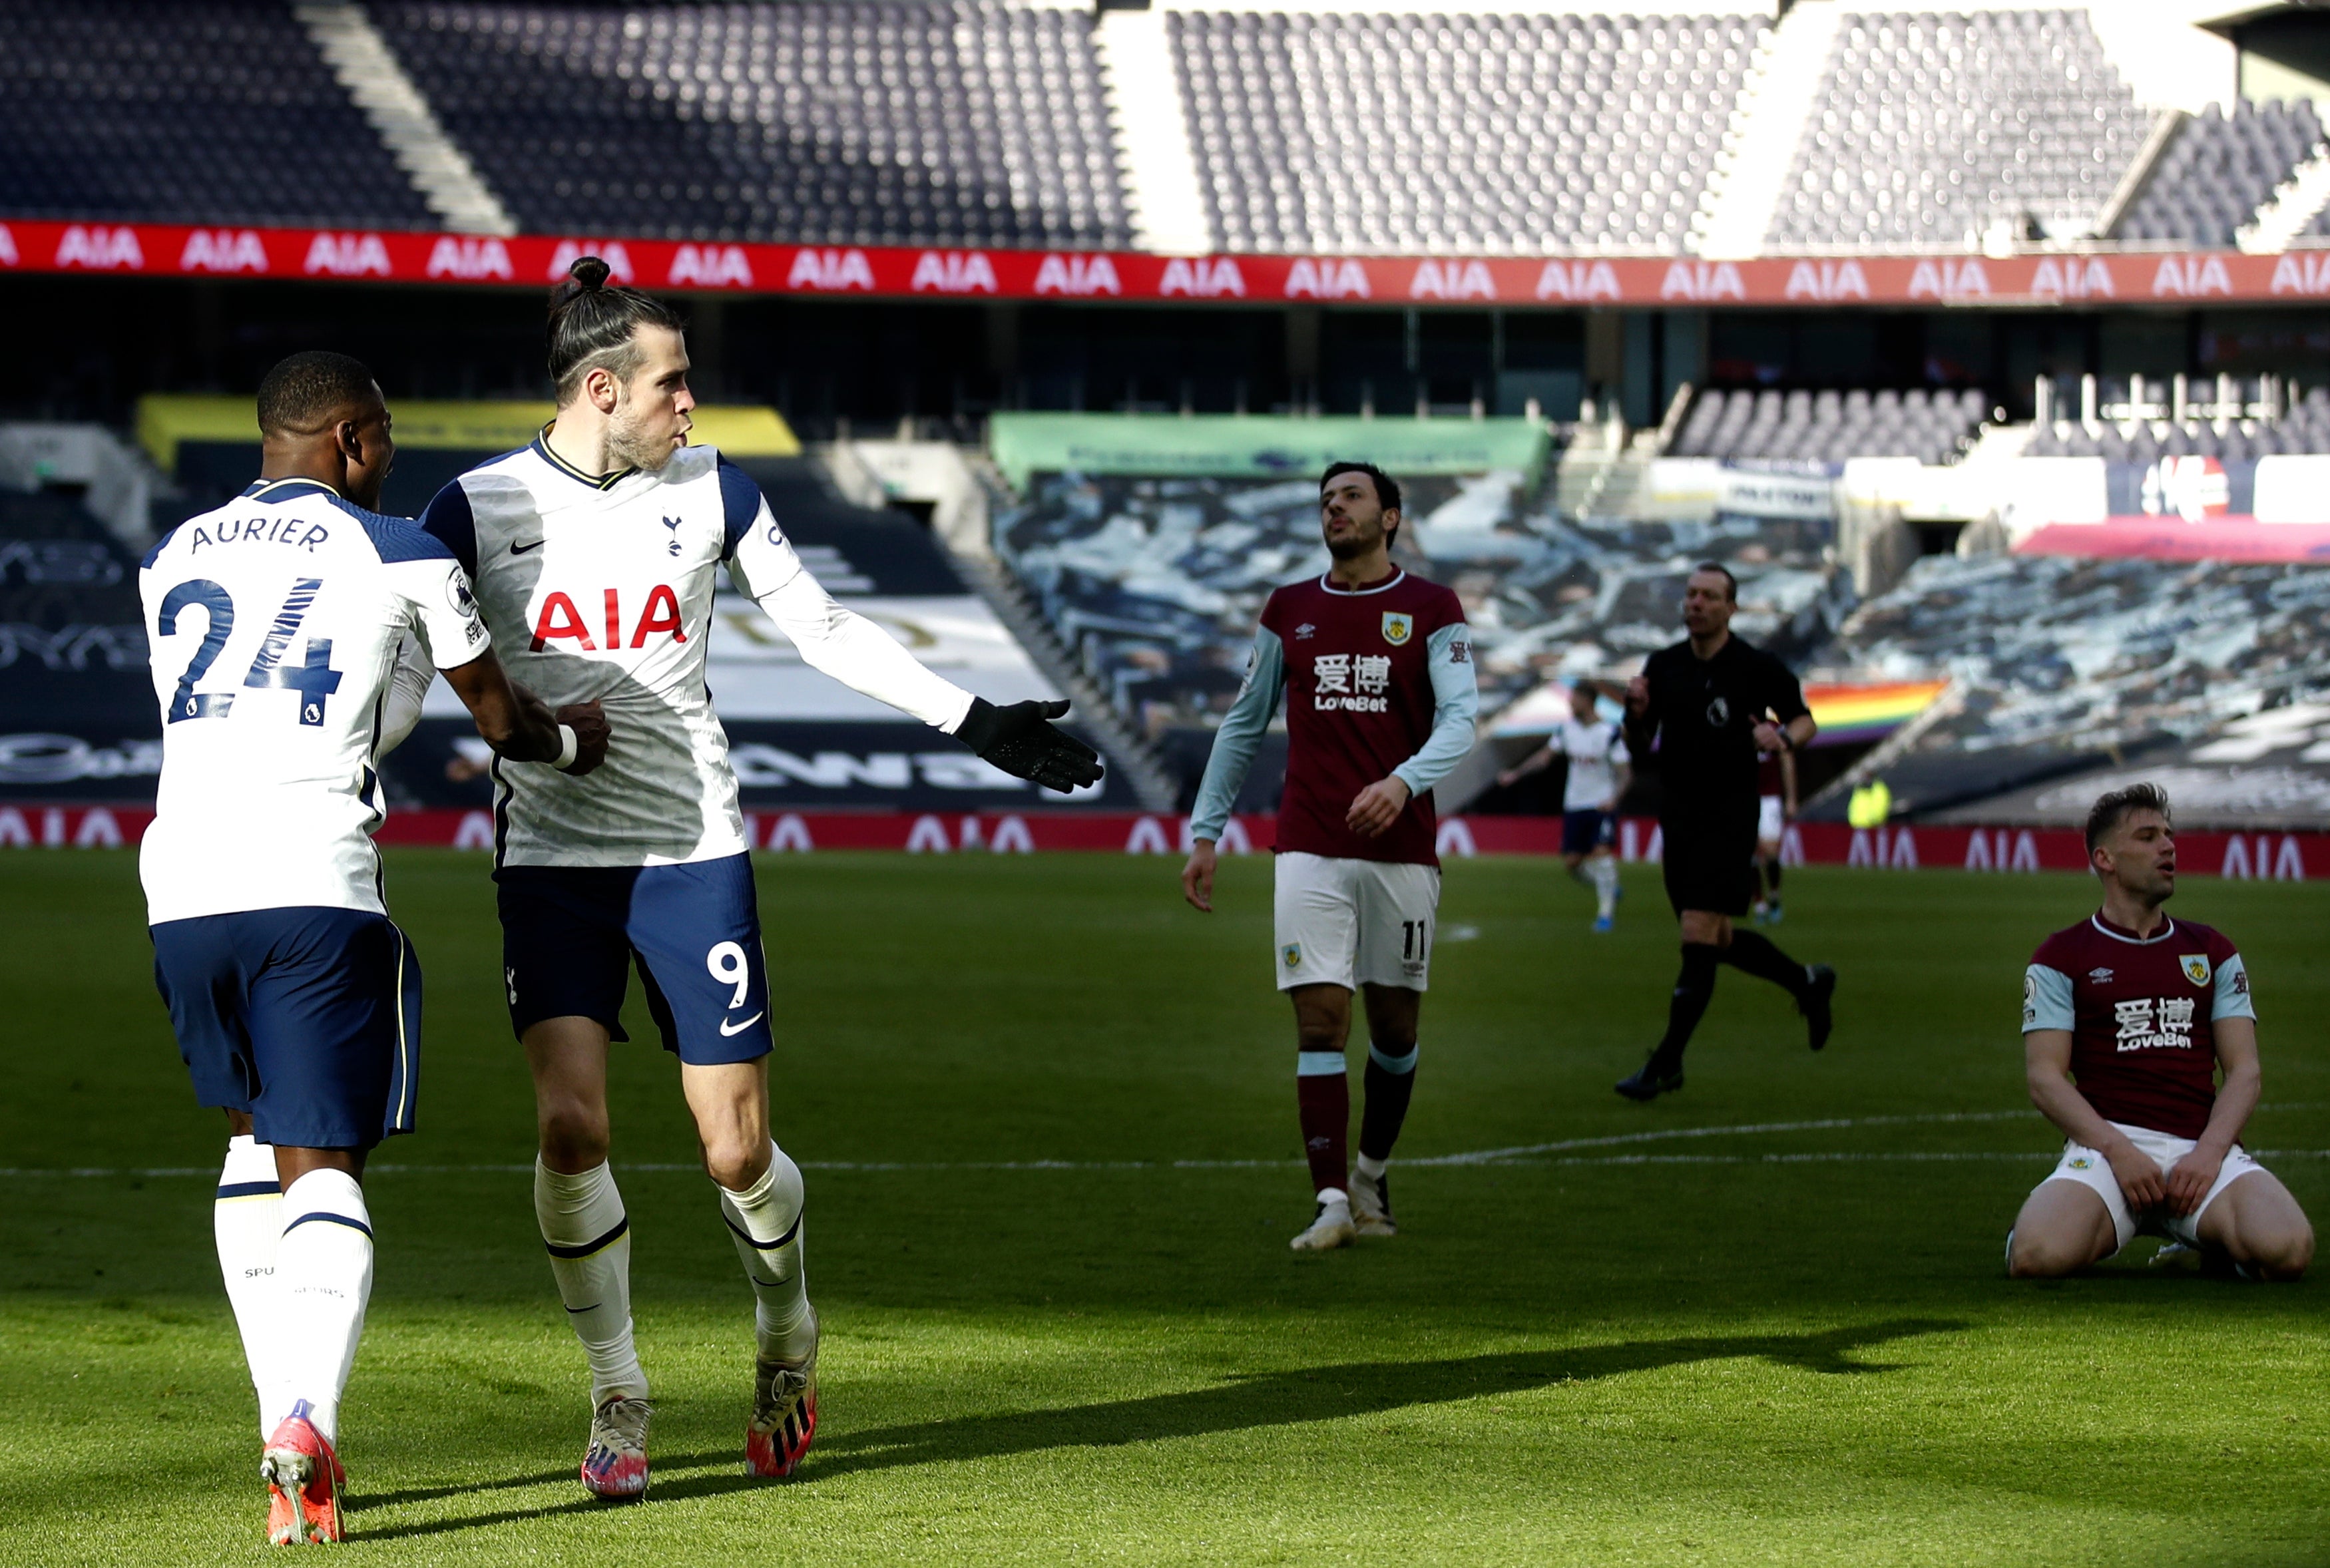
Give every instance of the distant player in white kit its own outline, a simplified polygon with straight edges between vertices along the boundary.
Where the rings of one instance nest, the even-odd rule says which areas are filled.
[[[520,770],[589,770],[604,746],[604,726],[593,708],[554,716],[506,678],[452,554],[412,523],[372,512],[393,455],[388,411],[368,370],[346,355],[294,354],[270,372],[258,394],[263,477],[231,503],[181,524],[145,558],[139,581],[166,736],[156,814],[140,849],[158,984],[201,1102],[225,1109],[232,1136],[214,1207],[214,1237],[258,1395],[272,1544],[340,1540],[337,1409],[360,1334],[372,1278],[373,1237],[359,1181],[366,1154],[383,1137],[412,1130],[417,1084],[421,976],[410,943],[386,916],[373,831],[385,816],[374,762],[418,717],[417,704],[394,713],[391,672],[409,633],[475,715],[481,736]]]
[[[802,1277],[801,1173],[771,1138],[767,1084],[770,992],[736,782],[706,685],[706,648],[719,568],[762,606],[814,667],[953,735],[995,766],[1063,793],[1099,779],[1096,754],[1051,726],[1066,703],[990,705],[925,669],[880,628],[834,602],[804,569],[754,483],[712,449],[687,445],[693,401],[680,318],[645,294],[607,285],[607,263],[583,257],[553,297],[548,345],[557,417],[530,446],[476,468],[440,493],[422,522],[469,569],[485,616],[521,677],[556,701],[602,700],[617,733],[603,769],[588,781],[496,765],[497,873],[508,1006],[535,1079],[540,1125],[535,1208],[554,1277],[591,1367],[592,1424],[581,1476],[593,1494],[635,1497],[648,1487],[649,1384],[635,1350],[630,1308],[628,1217],[609,1167],[608,1051],[634,961],[665,1046],[676,1053],[706,1166],[756,1299],[756,1365],[744,1455],[750,1474],[790,1476],[815,1436],[818,1325]]]
[[[1570,690],[1571,715],[1556,727],[1545,745],[1498,777],[1499,786],[1506,787],[1549,766],[1558,755],[1567,760],[1561,847],[1561,857],[1571,877],[1593,889],[1597,902],[1594,930],[1605,933],[1615,929],[1615,908],[1621,893],[1614,846],[1616,808],[1630,779],[1630,759],[1620,723],[1599,717],[1594,684],[1581,679]]]

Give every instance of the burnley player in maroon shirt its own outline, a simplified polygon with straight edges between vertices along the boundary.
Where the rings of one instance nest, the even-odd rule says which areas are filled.
[[[2175,847],[2165,794],[2145,783],[2100,797],[2088,818],[2085,841],[2104,895],[2098,913],[2047,939],[2027,969],[2022,1017],[2031,1098],[2068,1139],[2060,1165],[2028,1197],[2008,1238],[2008,1268],[2018,1277],[2058,1277],[2113,1255],[2141,1230],[2227,1258],[2249,1277],[2296,1280],[2310,1262],[2314,1234],[2288,1190],[2245,1152],[2238,1139],[2260,1095],[2256,1021],[2247,969],[2232,943],[2215,930],[2170,917],[2162,907],[2174,891]]]
[[[1477,698],[1468,628],[1455,594],[1392,565],[1389,550],[1400,522],[1398,486],[1370,464],[1333,463],[1321,478],[1321,528],[1332,562],[1325,575],[1277,589],[1264,608],[1246,680],[1217,733],[1191,818],[1192,850],[1181,877],[1186,899],[1209,913],[1219,837],[1283,691],[1286,696],[1289,755],[1276,838],[1274,920],[1278,986],[1292,998],[1297,1030],[1296,1099],[1317,1206],[1312,1223],[1291,1242],[1302,1252],[1345,1246],[1359,1234],[1396,1234],[1385,1171],[1413,1091],[1421,995],[1426,989],[1440,882],[1430,789],[1472,749]],[[1354,990],[1363,993],[1370,1044],[1357,1166],[1346,1170],[1350,1097],[1346,1052]]]

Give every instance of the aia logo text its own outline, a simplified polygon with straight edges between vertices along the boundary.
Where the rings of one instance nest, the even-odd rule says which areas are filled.
[[[623,633],[625,620],[618,588],[605,588],[601,596],[603,646],[609,651],[644,647],[651,635],[665,634],[679,644],[687,641],[676,593],[669,585],[658,584],[649,590],[627,644]],[[569,641],[578,652],[598,652],[601,646],[571,597],[562,590],[545,594],[539,609],[529,651],[545,652],[553,641]]]

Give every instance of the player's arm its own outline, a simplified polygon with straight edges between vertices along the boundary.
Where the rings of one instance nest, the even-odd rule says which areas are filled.
[[[2177,1214],[2193,1214],[2214,1185],[2224,1159],[2241,1134],[2261,1095],[2261,1073],[2257,1047],[2255,1015],[2242,960],[2237,953],[2217,962],[2210,1029],[2222,1080],[2208,1121],[2193,1149],[2171,1168],[2167,1180],[2169,1204]]]
[[[421,637],[408,634],[398,645],[393,656],[383,709],[381,732],[375,747],[375,758],[387,756],[408,738],[420,719],[428,689],[436,677],[436,668]]]
[[[2074,1019],[2070,977],[2048,966],[2033,963],[2026,972],[2023,1029],[2026,1056],[2026,1082],[2033,1105],[2070,1139],[2104,1154],[2131,1208],[2140,1210],[2156,1206],[2166,1191],[2156,1164],[2093,1108],[2075,1086],[2070,1075]]]
[[[603,760],[610,732],[597,702],[561,709],[554,715],[538,696],[510,681],[492,648],[490,637],[478,611],[466,562],[450,543],[423,519],[421,548],[384,563],[394,590],[403,596],[428,665],[440,671],[471,713],[479,735],[498,755],[514,761],[546,762],[577,774],[587,773]],[[428,682],[406,667],[403,649],[393,682],[425,694]],[[411,719],[398,712],[407,734],[418,716],[418,694],[413,694]],[[462,519],[468,517],[465,496],[459,509]],[[467,561],[475,561],[472,536]],[[458,481],[447,490],[459,495]]]
[[[1431,789],[1470,753],[1474,741],[1478,698],[1468,626],[1459,620],[1433,632],[1427,641],[1427,667],[1435,695],[1434,724],[1423,747],[1386,778],[1362,789],[1347,810],[1347,827],[1364,836],[1376,837],[1390,827],[1415,796]]]
[[[1051,724],[1069,710],[1066,702],[1025,702],[1000,707],[975,696],[926,668],[879,625],[836,602],[801,563],[750,477],[724,461],[720,468],[721,489],[727,510],[728,567],[738,590],[755,600],[814,669],[955,737],[992,766],[1063,794],[1099,782],[1103,773],[1096,751]]]
[[[1648,757],[1653,750],[1658,726],[1653,685],[1650,675],[1651,661],[1646,659],[1643,672],[1628,680],[1624,698],[1624,738],[1631,757]]]
[[[1780,753],[1780,767],[1783,787],[1784,820],[1793,820],[1798,812],[1797,770],[1793,749]]]
[[[1557,754],[1557,741],[1550,738],[1544,746],[1532,752],[1514,766],[1501,772],[1497,779],[1499,787],[1509,787],[1520,779],[1540,771],[1550,766]]]
[[[1767,693],[1766,709],[1772,717],[1755,725],[1754,741],[1760,751],[1782,752],[1785,764],[1788,752],[1809,744],[1817,732],[1817,725],[1802,696],[1801,685],[1794,672],[1776,657],[1766,653]]]
[[[498,755],[511,761],[546,763],[575,775],[587,774],[603,760],[611,731],[596,702],[563,708],[555,717],[538,696],[509,678],[490,647],[468,663],[441,672],[471,714],[479,734]]]
[[[1258,627],[1246,676],[1236,699],[1217,731],[1190,818],[1192,850],[1181,874],[1186,901],[1203,912],[1211,912],[1211,893],[1217,864],[1216,845],[1224,830],[1279,701],[1285,681],[1283,646],[1278,636],[1266,627]]]

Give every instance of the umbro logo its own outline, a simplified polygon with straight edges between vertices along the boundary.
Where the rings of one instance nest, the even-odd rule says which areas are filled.
[[[2115,977],[2115,970],[2107,967],[2098,967],[2088,971],[2087,978],[2093,983],[2100,985],[2109,983]]]
[[[519,555],[529,553],[541,547],[545,541],[538,538],[531,543],[522,545],[514,540],[510,544],[509,549],[511,555]]]
[[[1297,627],[1294,634],[1296,640],[1306,640],[1312,638],[1315,633],[1315,624],[1304,623]]]

